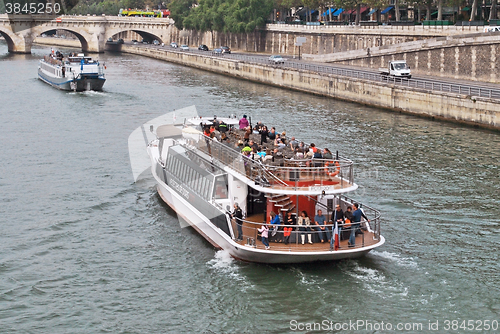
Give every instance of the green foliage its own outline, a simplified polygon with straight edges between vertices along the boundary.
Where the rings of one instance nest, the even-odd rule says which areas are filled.
[[[192,6],[191,0],[175,0],[168,5],[171,12],[171,17],[175,22],[176,27],[180,29],[184,28],[202,31],[216,31],[240,33],[251,32],[260,27],[264,27],[265,23],[265,19],[269,16],[273,9],[275,4],[273,0],[199,0],[198,6]]]
[[[179,29],[183,29],[184,25],[184,21],[187,17],[190,11],[190,8],[192,4],[192,0],[175,0],[169,4],[169,8],[171,13],[170,16],[175,22],[175,26]],[[192,24],[189,21],[188,24]],[[189,20],[188,21],[192,20],[192,18]]]

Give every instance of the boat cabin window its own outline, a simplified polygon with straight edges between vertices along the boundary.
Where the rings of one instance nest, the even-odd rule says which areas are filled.
[[[228,197],[228,186],[226,178],[223,176],[217,176],[215,181],[214,192],[214,198],[217,199],[227,199]]]

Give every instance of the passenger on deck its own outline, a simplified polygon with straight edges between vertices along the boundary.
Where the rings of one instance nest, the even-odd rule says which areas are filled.
[[[294,228],[295,227],[289,226],[285,227],[284,228],[284,244],[288,244],[289,243],[291,234]],[[290,209],[287,213],[285,220],[285,225],[296,225],[296,220],[294,215],[292,215],[292,211]]]
[[[221,133],[216,129],[218,128],[214,128],[214,131],[210,133],[213,133],[219,142],[221,139]]]
[[[241,150],[244,148],[244,144],[242,140],[240,140],[235,144],[235,148]]]
[[[289,143],[289,145],[293,152],[298,147],[299,143],[295,138],[296,137],[292,137]]]
[[[304,153],[302,148],[297,147],[295,151],[295,154],[294,159],[295,159],[299,160],[304,159]]]
[[[308,148],[310,149],[306,152],[304,157],[307,159],[312,159],[314,156],[314,152],[312,148]]]
[[[283,157],[283,153],[277,148],[275,148],[273,152],[273,162],[282,162]]]
[[[312,149],[313,153],[316,153],[317,149],[318,150],[315,145],[316,144],[312,143],[310,145],[310,149]]]
[[[284,131],[282,132],[280,137],[282,141],[286,143],[286,131]]]
[[[310,232],[311,230],[310,224],[311,224],[310,218],[308,216],[306,211],[302,211],[300,216],[298,219],[297,225],[299,226],[299,231],[301,231],[301,242],[303,246],[305,242],[305,236],[307,233],[308,239],[308,243],[311,244],[313,243],[311,239],[311,234],[306,232]]]
[[[251,156],[252,160],[260,161],[261,160],[261,156],[258,153],[258,152],[257,148],[253,147],[252,150]]]
[[[339,236],[339,240],[345,240],[342,236],[342,227],[344,216],[343,210],[341,208],[339,204],[336,204],[336,209],[333,213],[332,222],[333,220],[332,233],[330,247],[332,250],[334,246],[334,237],[333,233],[335,228],[335,223],[337,223]]]
[[[210,128],[208,127],[204,127],[204,135],[208,137],[210,136]]]
[[[348,206],[345,213],[344,214],[344,223],[343,230],[348,231],[349,237],[349,247],[351,244],[350,237],[352,229],[352,224],[353,218],[352,207],[350,206]],[[347,234],[347,232],[344,234],[343,235]]]
[[[326,223],[326,219],[324,215],[322,214],[322,210],[318,210],[316,216],[315,214],[314,220],[315,228],[322,243],[325,243],[325,239],[330,242],[330,234],[328,230],[325,225]],[[325,237],[326,234],[326,238]]]
[[[282,140],[278,142],[276,146],[277,146],[278,150],[284,150],[282,149],[286,148],[285,140],[284,139],[280,139]]]
[[[276,134],[273,144],[275,146],[277,146],[280,141],[280,134]]]
[[[253,149],[255,148],[256,149],[258,148],[258,144],[253,141],[254,140],[249,140],[249,146]]]
[[[261,121],[257,122],[256,129],[260,134],[260,132],[264,126]]]
[[[218,130],[222,133],[224,133],[228,131],[228,127],[227,124],[222,121],[220,121],[218,126]]]
[[[271,153],[270,149],[268,147],[266,150],[266,154],[264,158],[263,159],[263,163],[269,163],[273,161],[274,159],[274,157]]]
[[[215,114],[214,117],[212,121],[212,123],[214,126],[216,130],[218,130],[220,122],[219,121],[218,119],[217,121],[217,117]]]
[[[247,119],[247,115],[243,115],[243,119],[242,117],[239,121],[239,127],[240,131],[242,129],[246,129],[249,125],[249,123]]]
[[[249,157],[250,157],[252,150],[248,145],[245,145],[242,149],[241,151],[244,156]]]
[[[227,144],[229,143],[229,139],[224,131],[223,133],[222,131],[221,136],[221,142]]]
[[[279,234],[277,235],[278,230],[280,226],[281,222],[280,216],[278,215],[273,211],[271,211],[270,216],[270,224],[272,228],[272,232],[271,235],[272,237],[276,236],[275,240],[273,241],[280,242],[282,241],[282,235]]]
[[[333,159],[332,153],[331,152],[328,148],[324,148],[323,151],[323,159]]]
[[[262,243],[264,244],[266,250],[270,249],[270,247],[268,241],[268,237],[269,229],[267,225],[265,224],[258,229],[258,230],[261,234]]]
[[[357,234],[363,234],[362,230],[367,230],[365,226],[361,226],[361,220],[362,216],[367,222],[371,222],[368,218],[360,208],[358,203],[354,203],[353,222],[357,230],[354,232]]]
[[[234,203],[234,210],[232,214],[231,215],[234,219],[237,226],[238,236],[236,240],[236,241],[240,241],[243,240],[243,233],[242,228],[243,220],[242,222],[243,217],[243,213],[241,209],[237,203]]]
[[[262,161],[264,161],[264,157],[266,157],[266,152],[262,151],[262,149],[260,146],[257,151],[258,151],[257,153],[260,157]]]
[[[263,126],[259,132],[261,137],[261,140],[260,145],[263,145],[263,143],[267,143],[267,138],[269,134],[269,132],[266,126]]]
[[[314,163],[314,167],[322,167],[323,165],[322,161],[321,160],[323,157],[321,153],[321,150],[317,149],[312,158],[317,160]]]
[[[244,139],[245,143],[248,143],[250,139],[250,134],[251,136],[252,131],[250,126],[248,126],[245,128]]]
[[[268,138],[274,141],[276,138],[276,132],[275,127],[272,127],[268,135]]]

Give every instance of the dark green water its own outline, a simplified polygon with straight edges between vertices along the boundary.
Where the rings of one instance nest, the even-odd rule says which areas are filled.
[[[107,80],[104,93],[63,93],[37,80],[37,60],[51,48],[34,48],[32,56],[8,55],[5,43],[0,41],[0,119],[2,124],[0,158],[0,333],[290,333],[301,324],[323,323],[317,332],[362,333],[468,333],[458,326],[465,320],[474,320],[475,330],[482,322],[480,333],[498,333],[500,329],[485,330],[485,320],[500,328],[499,248],[500,236],[500,133],[438,122],[260,85],[132,55],[99,55],[107,63]],[[356,181],[361,187],[352,196],[382,211],[382,231],[387,243],[360,260],[289,266],[269,266],[238,262],[216,251],[190,228],[181,228],[175,214],[157,197],[152,177],[134,184],[129,161],[127,138],[136,127],[169,111],[195,104],[202,115],[246,114],[321,147],[326,146],[355,161]],[[357,329],[330,330],[329,321],[339,324],[360,321]],[[397,323],[405,324],[408,330],[397,330]],[[438,321],[438,332],[428,329]]]

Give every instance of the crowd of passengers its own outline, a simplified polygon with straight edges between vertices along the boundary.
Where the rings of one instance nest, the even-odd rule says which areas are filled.
[[[306,211],[301,211],[297,219],[292,209],[286,212],[285,217],[272,211],[269,213],[269,221],[261,226],[258,230],[261,234],[261,238],[266,250],[270,248],[269,241],[273,242],[289,244],[292,233],[301,238],[297,241],[303,245],[306,243],[313,244],[313,233],[317,234],[321,243],[330,243],[330,249],[334,249],[334,238],[335,224],[338,228],[339,240],[348,240],[348,247],[355,247],[355,237],[367,230],[365,223],[361,221],[363,217],[368,223],[370,221],[358,204],[354,202],[353,207],[347,206],[345,213],[340,205],[336,205],[336,209],[331,215],[330,221],[324,216],[322,210],[318,210],[316,215],[311,220]],[[238,233],[237,241],[243,240],[242,221],[242,216],[241,209],[235,203],[235,210],[232,215],[236,222]]]
[[[239,121],[239,131],[232,129],[222,121],[218,121],[215,115],[211,126],[204,126],[204,135],[215,141],[222,143],[239,151],[248,158],[267,164],[279,165],[283,165],[283,159],[307,160],[312,161],[312,159],[334,159],[331,152],[328,148],[320,149],[316,147],[314,142],[307,146],[304,142],[299,142],[293,137],[290,138],[286,137],[286,132],[277,133],[275,127],[270,128],[259,122],[252,128],[245,114]],[[322,162],[316,162],[313,167],[322,167]],[[307,166],[310,166],[308,161]]]

